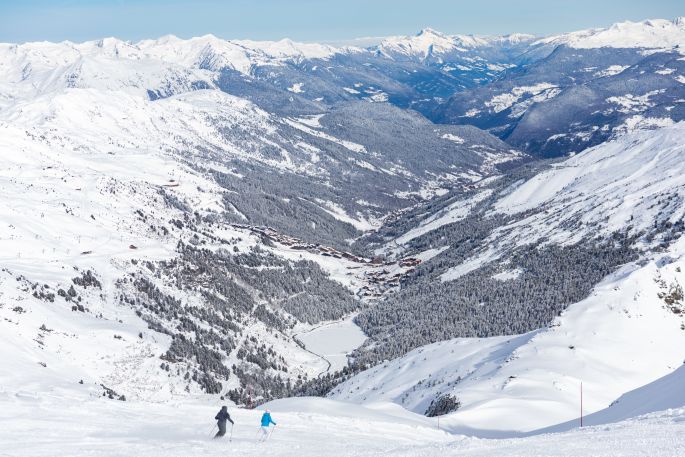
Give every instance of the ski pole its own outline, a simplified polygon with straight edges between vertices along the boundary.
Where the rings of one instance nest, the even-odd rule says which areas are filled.
[[[266,441],[270,438],[274,431],[276,427],[276,426],[275,424],[268,436],[265,440]]]
[[[211,436],[211,435],[216,427],[217,427],[217,424],[214,424],[208,433],[209,433],[210,438]]]
[[[234,424],[231,425],[231,430],[229,440],[229,442],[232,442],[233,430]]]

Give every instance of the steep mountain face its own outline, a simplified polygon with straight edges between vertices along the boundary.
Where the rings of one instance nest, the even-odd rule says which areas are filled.
[[[555,157],[585,149],[632,130],[664,126],[684,119],[685,85],[682,78],[684,61],[679,46],[685,44],[685,28],[682,20],[616,24],[608,29],[585,31],[539,40],[531,43],[527,53],[549,55],[512,70],[492,84],[456,94],[430,116],[438,122],[475,125],[496,134],[511,144],[541,157]]]
[[[557,45],[564,44],[579,49],[585,49],[606,47],[619,48],[643,48],[650,49],[669,48],[682,45],[685,40],[685,17],[679,17],[671,21],[661,19],[636,22],[626,21],[621,23],[617,23],[607,28],[592,29],[574,32],[544,38],[534,43],[538,45]]]

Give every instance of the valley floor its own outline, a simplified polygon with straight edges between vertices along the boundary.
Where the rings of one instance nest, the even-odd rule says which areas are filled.
[[[232,439],[210,440],[213,417],[220,405],[207,398],[160,404],[118,401],[60,393],[39,395],[27,392],[12,393],[0,391],[0,457],[73,456],[105,457],[134,456],[217,456],[221,455],[328,456],[434,456],[438,455],[473,456],[608,456],[685,456],[685,408],[670,410],[607,426],[588,427],[563,433],[539,435],[524,438],[490,439],[452,435],[437,429],[435,420],[410,413],[394,405],[378,404],[365,407],[323,399],[287,399],[274,402],[269,406],[278,425],[269,441],[261,444],[256,441],[257,426],[261,411],[232,409],[231,413],[236,423]]]

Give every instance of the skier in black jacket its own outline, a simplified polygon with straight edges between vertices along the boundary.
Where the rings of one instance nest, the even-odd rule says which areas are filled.
[[[218,438],[223,437],[226,433],[226,422],[229,421],[233,425],[234,423],[229,414],[227,408],[227,406],[223,406],[219,412],[215,417],[219,430],[213,438]]]

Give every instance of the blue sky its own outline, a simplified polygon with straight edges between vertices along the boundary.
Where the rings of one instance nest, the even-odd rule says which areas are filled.
[[[412,34],[426,26],[449,33],[497,34],[515,32],[526,32],[540,35],[591,27],[605,26],[618,21],[685,16],[685,0],[571,0],[565,1],[543,0],[269,0],[197,0],[193,1],[163,0],[0,0],[0,42],[18,42],[42,40],[57,41],[65,40],[80,41],[110,36],[134,41],[171,34],[186,38],[211,33],[224,38],[276,39],[287,37],[302,41],[342,41],[357,37]]]

